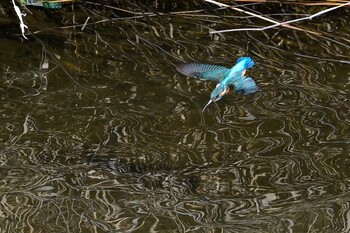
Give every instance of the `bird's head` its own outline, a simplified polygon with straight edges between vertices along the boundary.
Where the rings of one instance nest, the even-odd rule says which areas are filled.
[[[229,89],[228,85],[222,83],[218,83],[220,84],[217,84],[216,88],[212,91],[209,102],[206,104],[202,111],[204,111],[207,107],[208,106],[213,102],[215,102],[221,99],[224,95],[228,93],[230,89]]]

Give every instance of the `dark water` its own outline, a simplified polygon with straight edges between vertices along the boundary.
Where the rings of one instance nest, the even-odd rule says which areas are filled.
[[[11,5],[2,5],[0,24],[1,97],[0,210],[0,232],[293,232],[350,232],[349,164],[350,120],[350,44],[349,9],[343,9],[294,25],[318,34],[278,28],[262,32],[240,32],[211,35],[207,31],[267,24],[261,20],[198,2],[192,5],[185,2],[175,4],[150,2],[143,4],[126,3],[112,5],[130,12],[90,4],[67,5],[59,10],[45,10],[33,7],[24,19],[34,35],[28,35],[29,40],[23,40],[19,34],[18,22]],[[256,65],[247,72],[259,85],[261,91],[249,96],[242,96],[231,93],[202,113],[215,83],[191,79],[178,73],[174,65],[184,62],[201,62],[231,66],[239,56],[251,55]],[[250,5],[250,9],[272,14],[275,19],[288,20],[296,18],[289,13],[308,14],[315,13],[325,8],[315,7],[286,6],[282,10],[279,5]],[[91,18],[82,32],[82,26],[89,15]]]

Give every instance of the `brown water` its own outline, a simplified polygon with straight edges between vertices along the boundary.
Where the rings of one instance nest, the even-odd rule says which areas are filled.
[[[240,32],[209,35],[210,30],[266,25],[263,21],[201,3],[189,5],[184,1],[177,4],[143,5],[130,2],[113,6],[136,12],[123,12],[117,9],[105,8],[89,3],[66,6],[59,10],[45,10],[41,8],[30,8],[33,14],[27,14],[25,21],[34,35],[28,35],[29,41],[21,38],[17,19],[10,4],[3,3],[0,21],[1,100],[0,207],[0,232],[288,232],[350,232],[349,164],[350,64],[349,7],[294,25],[320,34],[318,35],[287,29],[276,28],[263,32]],[[256,65],[247,72],[258,84],[262,91],[246,97],[231,93],[202,113],[215,83],[191,79],[178,73],[174,65],[184,62],[200,62],[232,66],[238,57],[248,55],[254,59]],[[289,20],[295,18],[288,13],[310,14],[325,9],[321,7],[286,7],[283,14],[272,15],[277,20]],[[248,8],[271,14],[283,12],[279,5],[252,5]],[[91,18],[82,32],[82,26],[89,15]]]

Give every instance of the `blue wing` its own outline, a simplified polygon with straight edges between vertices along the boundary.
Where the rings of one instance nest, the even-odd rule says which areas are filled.
[[[242,79],[241,79],[232,85],[234,85],[234,90],[239,93],[243,93],[245,95],[251,94],[257,92],[259,89],[255,82],[252,78],[248,77],[242,77]]]
[[[210,80],[214,81],[219,82],[223,79],[229,74],[230,70],[228,68],[221,66],[207,64],[191,63],[186,63],[188,64],[184,64],[177,66],[177,70],[181,73],[188,76],[193,77],[200,78],[206,80]]]

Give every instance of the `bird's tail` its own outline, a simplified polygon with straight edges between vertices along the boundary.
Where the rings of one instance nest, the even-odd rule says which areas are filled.
[[[243,82],[242,88],[243,90],[244,95],[247,95],[258,91],[259,89],[256,84],[254,80],[251,78],[250,77],[246,77]]]
[[[254,65],[254,61],[249,57],[240,57],[239,59],[238,57],[236,64],[241,63],[239,62],[243,62],[244,68],[244,69],[248,69],[252,67]]]

